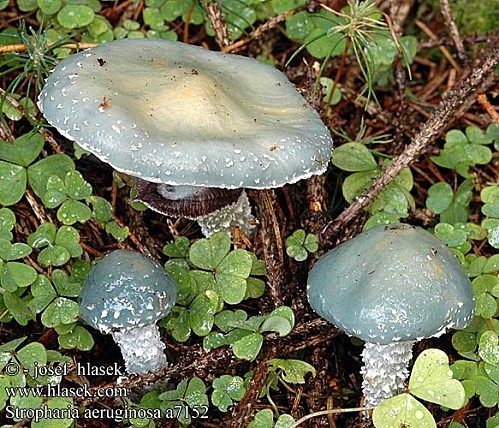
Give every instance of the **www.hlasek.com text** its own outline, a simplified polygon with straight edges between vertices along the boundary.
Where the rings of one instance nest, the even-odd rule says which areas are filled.
[[[35,397],[50,397],[73,398],[102,398],[123,397],[127,397],[127,389],[122,387],[95,387],[91,389],[85,384],[81,386],[73,387],[66,387],[56,384],[37,387],[5,387],[6,394],[9,398],[16,397],[27,397],[31,395]]]

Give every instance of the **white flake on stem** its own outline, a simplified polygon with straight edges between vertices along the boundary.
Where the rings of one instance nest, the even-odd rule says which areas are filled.
[[[370,407],[374,407],[384,400],[397,394],[398,391],[402,390],[409,373],[408,369],[408,365],[412,355],[413,341],[400,341],[384,345],[380,345],[367,342],[362,353],[364,365],[361,369],[363,377],[363,382],[362,386],[365,399],[365,406]]]
[[[239,227],[242,231],[248,235],[251,234],[255,226],[253,225],[254,217],[251,213],[251,207],[246,192],[243,190],[238,200],[233,204],[229,205],[206,216],[197,220],[205,237],[208,237],[219,231],[225,231],[230,235],[231,231],[231,227],[235,226]]]
[[[115,341],[119,346],[124,359],[127,373],[136,374],[144,374],[148,372],[154,372],[167,367],[167,359],[164,353],[165,345],[160,339],[159,330],[156,324],[151,324],[146,326],[125,330],[115,331],[111,333]]]

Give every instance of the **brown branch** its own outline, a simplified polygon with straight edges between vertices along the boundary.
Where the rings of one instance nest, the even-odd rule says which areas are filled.
[[[15,52],[16,53],[23,52],[27,50],[27,46],[23,44],[13,44],[15,45],[0,46],[0,54],[11,53]],[[64,48],[77,49],[81,50],[91,48],[98,45],[95,43],[86,43],[70,42],[59,47]],[[55,42],[50,42],[47,46],[52,46]]]
[[[274,204],[276,199],[275,193],[273,189],[265,189],[254,193],[256,198],[258,213],[258,217],[261,223],[260,234],[267,271],[268,284],[270,289],[275,308],[283,305],[283,300],[281,290],[283,283],[284,274],[283,270],[284,264],[284,246]]]
[[[229,347],[225,346],[201,354],[196,347],[177,364],[153,373],[142,375],[132,375],[119,381],[114,381],[89,388],[90,393],[93,394],[100,390],[120,387],[128,390],[141,389],[146,385],[168,378],[179,380],[191,376],[196,373],[200,375],[204,372],[205,378],[207,374],[227,373],[229,367],[248,363],[243,360],[235,360]],[[280,357],[285,357],[299,350],[314,346],[321,341],[327,340],[338,335],[340,331],[320,318],[296,325],[292,332],[287,337],[280,337],[276,332],[265,335],[265,342],[269,349],[280,349]],[[79,406],[86,406],[94,402],[101,401],[101,397],[80,397],[75,399],[75,404]]]
[[[418,51],[428,48],[432,48],[437,47],[441,45],[450,45],[454,44],[453,40],[449,38],[445,38],[441,39],[437,39],[425,40],[419,42],[419,46]],[[496,37],[493,33],[488,35],[474,35],[464,36],[462,39],[464,43],[471,44],[475,45],[479,43],[489,43]]]
[[[277,26],[281,22],[285,21],[288,17],[294,14],[297,10],[293,10],[282,14],[270,19],[263,24],[258,27],[253,31],[252,31],[248,37],[241,39],[236,42],[225,47],[222,51],[225,53],[229,53],[235,50],[240,48],[248,43],[261,37],[264,33]]]
[[[464,48],[463,42],[460,37],[457,27],[452,15],[448,0],[440,0],[440,5],[442,14],[446,25],[450,35],[455,45],[457,52],[458,57],[462,62],[467,63],[469,60]]]
[[[223,49],[229,45],[230,43],[228,36],[227,27],[227,23],[223,14],[217,2],[212,1],[208,0],[209,1],[203,1],[203,5],[207,12],[207,16],[210,21],[215,32],[215,39],[220,48]]]
[[[254,371],[247,390],[241,400],[234,409],[231,415],[224,420],[223,426],[232,427],[246,427],[249,423],[255,409],[255,404],[267,380],[269,373],[267,361],[277,356],[275,349],[270,349],[269,354],[266,358],[260,361]]]
[[[460,71],[460,67],[446,48],[445,46],[441,45],[437,46],[447,60],[452,66],[452,67],[458,71]],[[432,39],[436,41],[437,37],[433,31],[423,22],[419,20],[415,19],[415,24],[426,34]]]
[[[404,24],[414,4],[414,0],[390,0],[390,15],[392,23],[393,30],[397,37],[403,35],[404,28]]]
[[[495,110],[494,106],[490,103],[485,93],[484,93],[477,95],[477,100],[482,106],[492,119],[495,122],[499,124],[499,113]]]
[[[416,159],[425,149],[431,143],[443,133],[460,116],[472,105],[476,98],[478,92],[484,92],[492,83],[491,78],[499,61],[499,48],[495,48],[467,78],[461,81],[457,85],[440,104],[403,152],[396,158],[392,162],[370,188],[363,192],[354,202],[323,230],[322,238],[327,241],[353,219],[361,213],[395,177],[400,171]]]

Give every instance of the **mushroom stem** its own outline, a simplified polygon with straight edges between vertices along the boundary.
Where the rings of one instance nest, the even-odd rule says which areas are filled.
[[[159,330],[156,324],[151,324],[146,326],[125,330],[113,331],[112,335],[115,341],[119,346],[124,359],[127,373],[136,374],[144,374],[148,372],[154,372],[167,367],[167,361],[166,356],[163,351],[166,345],[160,339]]]
[[[242,231],[248,235],[250,235],[255,227],[253,223],[254,217],[251,213],[251,207],[246,193],[244,189],[236,202],[211,213],[197,220],[205,237],[208,237],[217,232],[224,231],[231,235],[231,227],[235,226],[239,227]]]
[[[402,390],[409,373],[408,369],[408,365],[412,355],[413,341],[401,341],[382,345],[367,342],[362,353],[364,365],[361,370],[363,377],[363,382],[362,386],[365,399],[365,405],[368,407],[374,407],[384,400],[393,396],[400,390]]]

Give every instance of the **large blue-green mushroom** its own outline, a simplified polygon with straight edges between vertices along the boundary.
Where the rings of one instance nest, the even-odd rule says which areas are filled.
[[[157,371],[167,366],[167,360],[164,352],[165,346],[160,337],[156,321],[166,316],[174,306],[177,292],[175,282],[160,264],[136,252],[125,250],[117,250],[107,255],[93,266],[79,295],[80,317],[90,325],[100,331],[111,334],[121,350],[128,373],[140,374]]]
[[[62,61],[53,71],[40,94],[38,104],[48,122],[62,134],[119,171],[137,179],[138,198],[151,208],[164,214],[199,220],[205,236],[236,225],[248,233],[252,231],[250,206],[243,188],[264,189],[280,187],[325,172],[333,149],[331,135],[317,113],[298,92],[283,73],[252,58],[210,51],[200,47],[172,41],[145,39],[124,39],[101,45],[74,55]]]
[[[360,338],[366,342],[363,354],[363,390],[366,407],[375,406],[403,389],[408,373],[408,364],[412,356],[412,348],[415,341],[443,334],[448,328],[459,329],[465,328],[473,318],[475,306],[470,280],[452,251],[442,242],[424,229],[404,224],[377,226],[342,244],[322,256],[310,272],[308,280],[308,296],[311,307],[321,316],[350,335]]]

